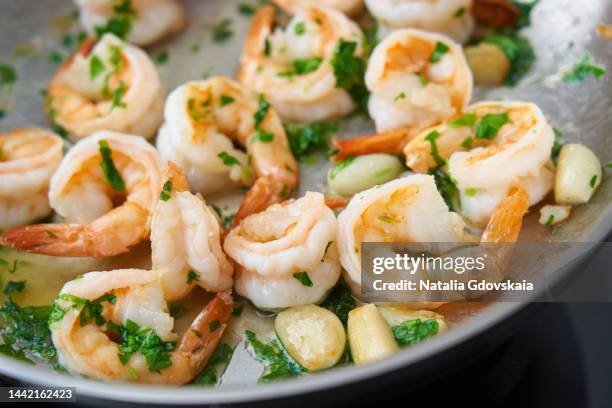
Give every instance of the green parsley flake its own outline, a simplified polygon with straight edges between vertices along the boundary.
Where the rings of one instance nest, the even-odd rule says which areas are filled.
[[[244,309],[244,304],[242,304],[238,306],[234,306],[234,307],[232,311],[232,316],[236,317],[240,317]]]
[[[550,214],[547,219],[546,224],[547,225],[552,225],[554,221],[554,215],[552,214]]]
[[[265,118],[267,114],[270,107],[270,105],[268,101],[267,102],[263,96],[264,95],[259,95],[259,102],[257,111],[253,114],[254,120],[254,125],[257,130]]]
[[[155,63],[158,65],[162,65],[167,63],[169,59],[169,55],[168,51],[164,50],[157,54],[155,58]]]
[[[459,18],[465,15],[465,7],[459,7],[455,12],[453,16],[456,18]]]
[[[428,338],[437,334],[439,329],[439,323],[434,319],[425,320],[425,321],[418,319],[404,321],[399,325],[392,327],[393,334],[397,342],[401,345],[410,345],[419,343]]]
[[[306,31],[306,27],[305,22],[301,21],[301,22],[296,23],[294,27],[294,33],[299,36],[303,35]]]
[[[250,344],[257,359],[263,363],[266,367],[266,374],[260,379],[265,382],[276,379],[291,377],[299,375],[303,373],[304,369],[291,358],[284,348],[281,342],[276,339],[272,342],[268,344],[264,344],[257,339],[255,333],[248,330],[245,333],[246,338]]]
[[[425,137],[425,141],[429,141],[431,147],[430,152],[432,157],[438,166],[445,166],[446,162],[439,154],[437,145],[436,140],[441,134],[437,131],[433,131]]]
[[[450,49],[446,44],[439,41],[437,41],[435,47],[434,51],[432,54],[430,58],[430,62],[433,63],[438,63],[442,58]]]
[[[394,222],[392,218],[388,215],[384,214],[378,217],[378,219],[382,222],[386,223],[391,224]]]
[[[90,60],[89,69],[90,77],[93,81],[95,79],[104,71],[105,67],[102,61],[98,56],[94,54]]]
[[[308,287],[312,287],[313,283],[310,278],[307,272],[305,271],[301,271],[303,272],[298,272],[293,274],[293,277],[297,280],[304,286]]]
[[[233,36],[234,33],[232,29],[232,19],[226,18],[221,21],[213,27],[212,36],[213,41],[218,44],[223,43]]]
[[[463,148],[470,149],[472,148],[474,140],[472,137],[467,137],[462,143],[461,145]]]
[[[123,108],[127,107],[127,105],[122,99],[127,90],[125,82],[121,80],[118,85],[116,89],[111,93],[111,97],[112,103],[111,109],[118,108]]]
[[[394,101],[397,101],[401,99],[405,99],[406,97],[406,96],[405,92],[402,92],[398,94],[394,99]]]
[[[233,97],[226,95],[221,95],[220,100],[220,106],[223,107],[231,104],[235,102],[235,100]]]
[[[161,192],[159,197],[162,201],[166,202],[167,201],[171,198],[172,186],[172,182],[171,180],[167,180],[164,184]]]
[[[240,165],[240,162],[235,157],[224,151],[222,152],[221,152],[217,155],[222,161],[224,165],[229,166]]]
[[[150,372],[157,372],[172,365],[171,354],[175,347],[175,342],[164,342],[157,334],[153,328],[145,327],[141,328],[133,320],[128,320],[125,325],[119,327],[120,337],[119,353],[118,356],[122,364],[127,364],[134,353],[139,353],[144,357]]]
[[[573,83],[582,81],[589,77],[593,77],[598,78],[602,77],[606,72],[604,68],[600,66],[591,63],[591,58],[590,54],[586,54],[581,61],[574,65],[572,69],[568,72],[564,74],[562,78],[563,82],[568,83]]]
[[[220,322],[218,320],[214,320],[209,323],[209,330],[211,333],[219,329],[221,326]]]
[[[255,135],[252,139],[253,143],[258,142],[269,143],[273,141],[274,137],[272,133],[265,131],[261,129],[258,129]]]
[[[364,109],[367,109],[368,92],[365,86],[364,81],[366,63],[364,59],[358,56],[354,55],[357,50],[357,42],[348,41],[341,39],[336,47],[331,62],[336,80],[336,87],[346,90],[357,105]]]
[[[198,375],[194,380],[193,384],[210,386],[218,384],[219,367],[225,365],[229,362],[233,352],[232,348],[227,343],[222,343],[217,348],[211,357],[206,366]]]
[[[6,295],[16,294],[21,292],[25,289],[26,285],[26,281],[25,280],[19,281],[12,281],[12,280],[7,282],[3,289],[3,293]]]
[[[307,125],[285,124],[285,129],[290,145],[293,154],[298,161],[302,162],[310,155],[316,152],[326,152],[329,148],[328,135],[338,131],[338,124],[331,122],[323,122],[321,123],[314,123]],[[289,166],[288,171],[293,171]]]
[[[126,187],[125,182],[120,173],[116,167],[112,159],[112,150],[109,145],[107,140],[103,139],[98,141],[99,146],[99,150],[102,157],[101,166],[105,182],[114,190],[117,191],[125,191]]]
[[[476,126],[476,139],[482,139],[493,140],[497,135],[502,126],[506,124],[510,123],[509,117],[507,113],[503,113],[499,114],[486,114]]]
[[[191,270],[188,273],[186,280],[186,283],[189,285],[194,282],[194,281],[199,280],[199,276],[195,271]]]
[[[472,197],[476,195],[477,193],[477,189],[475,188],[468,188],[464,191],[465,195]]]
[[[476,120],[476,115],[473,113],[467,113],[456,119],[452,120],[447,123],[448,127],[452,128],[471,127],[475,124]]]
[[[53,232],[49,230],[45,230],[46,235],[50,238],[57,239],[58,239],[58,236]]]
[[[594,174],[590,180],[589,185],[591,188],[595,188],[598,178],[598,176]]]
[[[124,40],[133,27],[133,21],[136,16],[136,12],[132,7],[131,0],[124,0],[113,7],[115,15],[107,20],[105,24],[95,26],[95,30],[98,37],[100,37],[106,33],[111,33]]]
[[[418,74],[419,81],[422,87],[424,87],[428,85],[429,84],[429,80],[425,74],[421,73]]]
[[[316,71],[319,67],[323,60],[319,57],[314,57],[310,58],[293,60],[291,63],[292,68],[288,71],[278,72],[277,76],[290,78],[297,75],[302,75]]]

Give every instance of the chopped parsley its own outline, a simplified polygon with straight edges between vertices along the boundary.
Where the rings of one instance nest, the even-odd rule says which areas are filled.
[[[319,57],[311,57],[313,58],[298,59],[291,62],[291,69],[287,71],[280,72],[276,75],[286,77],[292,77],[296,75],[302,75],[316,71],[319,67],[323,60]]]
[[[99,150],[102,157],[101,166],[104,179],[111,188],[116,191],[125,191],[126,187],[125,181],[116,167],[112,159],[112,150],[109,145],[107,140],[103,139],[98,141],[99,146]]]
[[[530,70],[534,63],[536,58],[535,52],[532,45],[528,39],[511,30],[503,33],[496,33],[488,35],[483,38],[482,42],[489,43],[497,46],[505,55],[510,63],[510,70],[504,83],[508,86],[515,86],[522,77]]]
[[[498,114],[486,114],[476,126],[476,139],[482,139],[493,140],[497,135],[502,126],[506,124],[510,123],[509,117],[507,113],[502,113]]]
[[[437,145],[436,140],[441,134],[437,131],[431,131],[424,139],[429,142],[431,147],[430,152],[432,157],[438,166],[445,166],[446,162],[439,154]]]
[[[10,299],[6,299],[4,306],[0,307],[0,334],[4,343],[0,351],[13,357],[23,359],[27,353],[50,362],[52,364],[57,362],[56,350],[51,339],[51,333],[47,323],[51,310],[51,306],[24,307],[20,307]]]
[[[329,174],[330,175],[330,179],[334,179],[338,174],[352,163],[356,158],[355,156],[351,156],[347,158],[331,167]]]
[[[322,122],[320,123],[314,123],[307,125],[285,124],[285,128],[292,152],[294,156],[298,161],[302,161],[308,156],[316,152],[326,152],[329,148],[329,144],[327,138],[328,135],[337,131],[338,127],[337,123],[330,122],[328,123]]]
[[[561,131],[557,128],[553,128],[555,136],[555,138],[552,149],[551,150],[551,160],[556,166],[558,158],[558,157],[563,146],[562,139],[563,135]]]
[[[312,287],[313,283],[308,274],[306,271],[301,271],[303,272],[298,272],[293,274],[293,277],[297,280],[304,286],[308,287]]]
[[[397,95],[394,99],[394,101],[399,101],[397,100],[405,99],[406,97],[405,91],[404,93],[403,91]]]
[[[195,378],[192,383],[194,384],[210,386],[217,384],[219,379],[219,367],[225,365],[229,362],[233,352],[232,348],[227,343],[222,343],[217,348],[211,357],[206,366]]]
[[[232,20],[229,18],[227,18],[222,20],[218,23],[212,28],[212,38],[215,43],[223,43],[233,36],[234,33],[232,27]]]
[[[350,311],[356,308],[356,301],[349,287],[343,283],[339,283],[331,292],[324,302],[321,303],[321,307],[325,308],[336,314],[343,324],[346,326],[348,319],[348,315]]]
[[[118,108],[125,108],[128,106],[127,105],[122,99],[124,95],[127,90],[125,82],[121,80],[118,85],[116,89],[111,93],[111,98],[112,102],[111,109]]]
[[[256,358],[266,366],[266,373],[260,380],[265,382],[276,379],[297,376],[303,373],[304,369],[290,357],[279,340],[275,338],[270,344],[265,344],[258,340],[255,334],[251,331],[247,330],[245,333],[246,338],[250,344]]]
[[[17,74],[15,69],[11,65],[5,64],[0,63],[0,87],[7,86],[13,84],[17,79]]]
[[[3,289],[3,293],[6,295],[16,294],[21,292],[25,289],[26,285],[26,281],[14,281],[10,280],[12,281],[7,282]]]
[[[50,326],[62,320],[70,308],[78,310],[79,314],[80,326],[82,327],[92,322],[99,326],[101,326],[108,322],[102,316],[103,310],[103,303],[106,302],[113,304],[116,302],[116,297],[112,292],[103,295],[92,301],[69,294],[62,294],[58,295],[49,316],[48,322]],[[67,308],[60,305],[59,301],[64,301],[73,304]]]
[[[431,170],[430,174],[434,176],[436,186],[448,207],[450,211],[455,211],[460,208],[459,201],[459,193],[451,177],[446,173],[439,167],[438,168]]]
[[[442,58],[450,49],[445,43],[438,41],[435,46],[434,52],[432,54],[430,58],[430,62],[433,63],[438,63]]]
[[[240,162],[235,157],[224,151],[222,152],[221,152],[217,155],[222,161],[224,165],[229,166],[240,165]]]
[[[191,270],[190,270],[187,275],[186,282],[189,285],[200,278],[198,274],[195,271]]]
[[[566,83],[571,83],[580,82],[584,80],[589,77],[593,77],[598,78],[602,77],[606,72],[604,68],[595,64],[591,63],[591,58],[590,54],[586,54],[577,64],[575,64],[571,70],[563,75],[562,80]]]
[[[510,3],[516,7],[519,11],[519,18],[515,26],[515,29],[520,29],[528,26],[531,24],[530,17],[532,11],[534,7],[538,4],[540,0],[533,0],[529,1],[523,0],[511,0]]]
[[[366,64],[363,58],[354,55],[357,49],[357,42],[348,41],[341,39],[336,47],[331,62],[336,80],[336,87],[346,90],[357,105],[364,109],[367,109],[368,92],[365,86],[364,81],[365,70]]]
[[[464,191],[465,195],[472,197],[476,195],[477,193],[477,189],[475,188],[468,188]]]
[[[455,18],[459,18],[465,15],[465,7],[462,6],[457,9],[453,15]]]
[[[169,59],[169,55],[168,51],[165,50],[158,53],[155,58],[155,63],[158,65],[162,65],[167,63]]]
[[[240,3],[237,8],[239,13],[245,16],[251,16],[255,13],[256,9],[254,6],[244,3]]]
[[[474,140],[472,137],[468,137],[464,139],[461,145],[463,148],[470,149],[472,148]]]
[[[379,221],[390,224],[393,224],[394,221],[393,220],[389,215],[385,214],[381,215],[378,218]]]
[[[93,81],[95,79],[104,71],[105,67],[102,61],[98,56],[94,54],[90,60],[89,69],[90,77]]]
[[[125,325],[119,327],[120,341],[118,357],[123,365],[127,364],[134,353],[139,353],[145,358],[149,371],[154,372],[158,372],[162,369],[172,366],[171,354],[175,346],[175,342],[164,342],[152,328],[145,327],[141,328],[134,322],[128,319]]]
[[[453,128],[470,127],[474,126],[474,125],[476,121],[476,115],[473,113],[467,113],[456,119],[452,120],[447,123],[448,127]]]
[[[101,37],[104,33],[111,33],[124,40],[133,27],[133,21],[136,16],[136,12],[132,7],[132,0],[123,0],[115,5],[113,8],[115,15],[106,21],[106,23],[102,25],[97,25],[95,28],[96,34]]]
[[[419,81],[422,87],[428,86],[429,80],[426,75],[422,74],[424,73],[419,73],[418,75]]]
[[[254,142],[258,142],[269,143],[274,140],[274,136],[272,133],[265,131],[261,129],[257,129],[255,136],[253,136],[252,141]]]
[[[552,225],[554,221],[554,215],[552,214],[550,214],[547,219],[546,224],[547,225]]]
[[[50,238],[57,239],[59,238],[55,233],[49,230],[45,230],[46,235]]]
[[[164,184],[161,191],[159,196],[160,200],[164,201],[164,202],[168,201],[171,197],[172,187],[172,182],[171,180],[167,180]]]
[[[259,98],[258,108],[256,112],[255,112],[253,116],[254,118],[254,125],[257,130],[265,118],[267,114],[270,107],[270,105],[268,101],[262,96],[264,95],[260,95]]]
[[[244,304],[240,304],[239,306],[234,306],[234,307],[231,314],[235,317],[240,317],[244,309]]]
[[[419,343],[428,338],[437,334],[439,329],[439,323],[434,319],[425,320],[416,319],[412,320],[408,320],[392,328],[393,334],[397,342],[401,345],[410,345]]]
[[[66,55],[56,50],[53,50],[49,55],[49,61],[53,64],[58,64],[62,63],[65,59]]]
[[[293,30],[295,34],[299,36],[303,35],[306,31],[306,27],[305,22],[301,21],[301,22],[296,23]]]
[[[219,329],[221,326],[220,322],[217,320],[212,320],[209,324],[209,330],[211,333]]]
[[[231,104],[235,102],[235,98],[232,97],[227,95],[221,95],[220,100],[220,106],[223,107]]]
[[[597,175],[593,175],[589,182],[589,186],[592,188],[595,188],[598,178],[598,176]]]
[[[193,44],[192,45],[190,49],[192,54],[193,53],[196,53],[200,51],[202,45],[195,43]]]

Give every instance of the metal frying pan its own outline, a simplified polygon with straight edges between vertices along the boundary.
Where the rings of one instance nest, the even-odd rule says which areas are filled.
[[[612,43],[600,36],[595,29],[600,22],[612,23],[612,3],[608,0],[542,0],[533,15],[533,25],[524,31],[532,40],[538,56],[536,66],[518,87],[487,90],[477,90],[475,100],[490,99],[515,99],[533,101],[541,107],[553,125],[563,131],[566,141],[581,141],[595,151],[604,163],[612,159],[612,138],[608,134],[612,127]],[[228,384],[216,389],[197,387],[168,388],[101,382],[58,374],[46,367],[29,365],[0,355],[0,374],[28,383],[61,386],[76,386],[80,395],[93,399],[162,404],[228,403],[260,401],[332,389],[356,382],[362,382],[401,370],[407,383],[427,375],[445,364],[466,357],[476,349],[505,336],[510,332],[507,324],[520,319],[519,311],[525,307],[526,303],[502,303],[491,306],[474,318],[423,344],[404,349],[393,357],[367,366],[339,368],[322,373],[270,384],[234,385]],[[20,75],[10,98],[10,106],[4,119],[0,120],[0,130],[29,125],[50,125],[44,115],[39,90],[45,87],[55,68],[49,61],[49,54],[61,47],[61,34],[54,29],[59,17],[69,15],[75,8],[69,0],[26,1],[0,0],[0,61],[11,61]],[[154,55],[162,50],[169,51],[169,61],[159,69],[168,90],[186,81],[211,74],[234,75],[249,19],[238,14],[236,1],[202,0],[185,1],[190,21],[188,30],[148,50]],[[602,240],[612,228],[612,183],[608,174],[591,203],[575,209],[569,222],[557,229],[553,240],[576,242],[592,242]],[[595,61],[607,69],[608,74],[599,80],[589,80],[570,86],[559,82],[557,73],[580,60],[586,52],[591,52]],[[322,162],[302,168],[302,191],[320,189],[329,163]],[[211,42],[210,27],[225,17],[232,18],[235,35],[226,43],[220,46]],[[537,225],[532,214],[523,233],[522,240],[550,240],[549,232]],[[585,254],[581,253],[560,261],[554,278],[559,280],[569,275]],[[344,124],[341,131],[344,137],[372,129],[372,124],[356,117]],[[13,57],[12,52],[18,44],[36,43],[37,53],[27,58]],[[193,54],[190,50],[193,43],[201,44],[201,52]],[[449,351],[454,351],[454,359],[442,358]]]

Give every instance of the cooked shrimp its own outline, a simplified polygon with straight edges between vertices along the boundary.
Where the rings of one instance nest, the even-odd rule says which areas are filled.
[[[528,192],[531,206],[540,201],[552,188],[554,176],[550,162],[550,154],[554,141],[554,133],[540,109],[534,104],[522,102],[482,102],[471,106],[461,115],[448,122],[425,131],[408,144],[404,150],[407,165],[415,171],[426,172],[439,164],[431,153],[432,144],[436,146],[438,160],[448,161],[449,171],[455,180],[460,193],[461,213],[476,225],[484,226],[500,201],[505,197],[510,187],[520,183],[524,185]],[[493,131],[488,126],[497,119],[501,120],[500,127]],[[432,134],[436,136],[434,141],[429,140]]]
[[[70,371],[96,379],[174,385],[181,385],[190,382],[204,366],[214,351],[224,331],[232,310],[232,296],[226,292],[220,293],[203,309],[180,339],[176,348],[174,343],[179,337],[173,331],[174,320],[169,314],[157,273],[152,271],[130,269],[105,272],[90,272],[66,284],[56,300],[50,322],[53,342],[58,352],[60,362]],[[101,305],[100,312],[84,313],[84,308],[92,304]],[[120,325],[121,337],[116,331]]]
[[[155,134],[161,122],[164,96],[163,86],[154,64],[145,52],[132,45],[124,42],[111,34],[106,34],[96,42],[91,39],[85,41],[76,54],[66,61],[55,74],[47,90],[45,107],[50,118],[68,132],[72,140],[78,140],[100,130],[108,130],[136,134],[149,139]]]
[[[450,211],[437,189],[433,176],[423,175],[410,175],[370,189],[355,195],[338,217],[337,237],[341,263],[345,270],[352,288],[356,290],[361,284],[361,242],[471,242],[478,239],[465,232],[465,224],[458,214]]]
[[[336,220],[333,211],[326,206],[324,197],[321,193],[308,192],[305,196],[297,200],[271,206],[266,211],[247,217],[227,235],[224,245],[225,252],[239,265],[236,281],[236,289],[238,293],[252,300],[256,306],[263,308],[279,308],[320,302],[337,281],[340,273],[340,268],[333,242],[335,238]]]
[[[446,120],[464,109],[472,98],[473,78],[460,46],[448,37],[415,29],[404,29],[393,32],[376,47],[371,56],[365,79],[367,87],[371,93],[368,105],[370,115],[375,121],[377,133],[352,139],[335,142],[339,152],[337,158],[374,152],[397,154],[407,141],[424,129]]]
[[[363,9],[363,0],[274,0],[272,1],[289,13],[294,14],[301,9],[319,6],[335,9],[347,15],[354,15]]]
[[[376,123],[377,131],[382,132],[413,126],[430,126],[448,118],[464,109],[471,99],[473,85],[471,72],[463,55],[461,47],[448,37],[419,30],[406,29],[394,32],[379,44],[373,51],[366,74],[366,85],[370,91],[369,111]]]
[[[0,230],[12,228],[24,225],[49,215],[51,211],[47,195],[50,180],[53,173],[61,161],[63,154],[63,143],[60,137],[46,130],[34,128],[27,129],[15,129],[7,133],[0,134]]]
[[[363,43],[364,36],[357,25],[340,12],[329,8],[315,7],[298,10],[286,28],[276,28],[273,32],[274,20],[274,10],[270,7],[262,7],[255,16],[245,44],[238,76],[239,81],[266,97],[283,118],[300,122],[315,122],[343,116],[354,110],[356,106],[352,98],[346,90],[337,86],[337,80],[331,63],[338,45],[342,41],[354,43],[355,49],[352,54],[358,57],[364,56]]]
[[[108,257],[128,251],[130,247],[149,237],[149,219],[160,192],[161,171],[159,158],[155,149],[140,137],[110,132],[99,132],[79,142],[67,153],[51,180],[49,195],[50,206],[65,220],[66,224],[44,224],[28,226],[7,231],[1,236],[1,243],[5,246],[29,252],[57,256],[75,256]]]
[[[247,215],[261,211],[271,204],[282,201],[294,190],[298,182],[298,166],[292,155],[281,120],[269,104],[229,78],[214,77],[204,81],[195,81],[182,85],[171,93],[166,103],[165,120],[157,141],[157,146],[164,161],[171,160],[186,174],[192,189],[205,195],[220,191],[233,184],[248,186],[256,179],[234,219],[236,223]],[[247,154],[233,146],[233,142],[245,146]]]
[[[471,13],[472,0],[365,0],[366,5],[371,14],[381,23],[384,31],[406,28],[417,28],[446,35],[461,43],[465,42],[470,36],[474,27],[474,20]]]
[[[153,215],[151,223],[152,259],[153,269],[159,273],[166,300],[174,300],[182,298],[190,292],[196,284],[210,292],[224,291],[231,288],[233,268],[221,248],[219,222],[213,211],[208,207],[202,197],[189,193],[189,185],[185,177],[172,162],[169,162],[163,177],[163,189]]]
[[[185,25],[186,20],[184,10],[179,1],[175,0],[73,0],[79,9],[79,17],[82,27],[91,35],[95,35],[99,29],[111,25],[121,25],[121,28],[125,27],[125,39],[130,43],[143,46],[153,43],[166,36],[181,30]]]

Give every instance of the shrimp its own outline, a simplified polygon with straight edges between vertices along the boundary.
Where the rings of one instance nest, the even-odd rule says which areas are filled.
[[[46,224],[32,225],[7,231],[0,238],[2,245],[24,251],[54,256],[109,257],[128,251],[130,247],[148,238],[149,234],[149,219],[159,195],[161,178],[160,161],[156,150],[141,137],[104,131],[95,134],[77,143],[65,156],[51,180],[49,194],[50,205],[67,222],[62,224]]]
[[[63,156],[63,143],[60,137],[46,130],[34,128],[27,129],[15,129],[7,133],[0,134],[0,230],[18,227],[27,224],[50,214],[51,210],[47,196],[50,180],[53,173],[58,166]]]
[[[206,204],[202,196],[190,194],[187,179],[173,163],[169,162],[163,176],[163,189],[152,216],[151,227],[152,257],[153,269],[159,272],[165,299],[170,301],[182,298],[188,294],[196,284],[211,292],[225,291],[232,287],[233,266],[227,259],[221,248],[219,222],[215,214]]]
[[[366,5],[371,14],[382,24],[383,31],[389,31],[404,28],[416,28],[447,35],[456,41],[462,43],[468,40],[474,28],[474,19],[471,13],[473,0],[365,0]]]
[[[245,44],[238,76],[238,80],[255,91],[264,94],[281,116],[286,119],[301,122],[316,122],[344,116],[354,110],[356,105],[348,91],[339,87],[332,61],[340,44],[350,44],[355,48],[352,52],[355,57],[362,57],[364,53],[363,45],[364,37],[358,26],[339,11],[323,7],[315,7],[297,10],[286,29],[278,28],[273,31],[274,19],[274,10],[270,7],[263,7],[255,15]]]
[[[110,26],[119,26],[119,30],[124,30],[125,40],[133,44],[143,46],[153,43],[166,36],[179,31],[185,26],[186,20],[184,9],[178,0],[73,0],[79,9],[79,17],[81,25],[90,35],[94,35],[100,30]]]
[[[47,89],[45,107],[52,121],[66,130],[74,142],[97,131],[106,130],[135,134],[148,138],[153,137],[162,121],[163,102],[165,93],[158,73],[152,61],[144,51],[119,39],[111,34],[106,34],[97,41],[91,39],[84,41],[78,51],[59,68]]]
[[[416,174],[404,177],[356,194],[338,217],[337,239],[341,263],[346,272],[349,285],[357,294],[361,283],[361,242],[472,242],[478,239],[466,232],[466,225],[458,214],[450,211],[437,189],[433,176]]]
[[[257,307],[269,309],[293,306],[312,303],[319,303],[336,283],[340,274],[340,266],[335,245],[336,220],[333,211],[326,206],[324,197],[321,193],[307,192],[304,197],[271,206],[264,212],[247,217],[235,228],[230,231],[224,243],[225,252],[238,264],[235,288],[238,293],[252,300]]]
[[[448,161],[449,172],[454,179],[459,190],[462,215],[478,226],[485,226],[497,206],[513,185],[522,184],[527,189],[531,206],[543,199],[552,190],[554,175],[550,161],[550,154],[554,141],[554,133],[540,109],[532,103],[520,102],[482,102],[471,106],[459,117],[423,132],[408,144],[404,150],[407,165],[414,170],[423,173],[438,165],[434,157],[431,153],[432,145],[436,146],[438,161]],[[496,120],[501,120],[501,125],[494,133],[486,134],[488,124]],[[435,135],[433,143],[430,136]]]
[[[363,0],[286,0],[274,0],[272,1],[292,15],[301,9],[318,6],[326,7],[337,10],[348,15],[355,15],[363,9]]]
[[[214,77],[204,81],[195,81],[182,85],[171,93],[166,103],[164,124],[157,139],[157,146],[163,161],[171,160],[185,173],[193,190],[206,195],[226,189],[231,185],[251,185],[256,178],[233,221],[237,223],[247,215],[261,211],[271,204],[282,201],[296,188],[298,181],[298,166],[292,155],[281,120],[276,113],[263,98],[258,99],[253,93],[231,79],[223,77]],[[234,147],[234,142],[246,147],[247,154]]]
[[[371,55],[365,79],[367,88],[371,93],[368,104],[369,114],[375,121],[377,133],[334,143],[339,150],[337,158],[358,154],[373,153],[377,152],[395,154],[402,149],[406,142],[425,129],[443,121],[464,110],[472,96],[473,78],[460,46],[448,37],[415,29],[404,29],[393,32],[376,47]]]
[[[57,350],[60,363],[70,371],[95,379],[173,385],[181,385],[190,382],[206,364],[219,342],[232,312],[232,298],[228,292],[219,293],[200,313],[180,339],[173,331],[174,320],[169,314],[157,272],[129,269],[103,272],[91,272],[65,284],[57,298],[50,319],[52,340]]]

